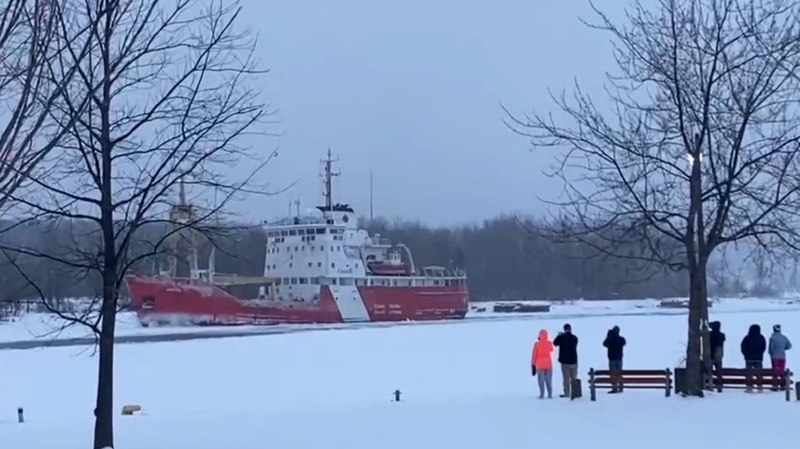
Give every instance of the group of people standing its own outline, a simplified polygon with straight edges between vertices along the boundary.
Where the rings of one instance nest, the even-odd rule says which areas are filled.
[[[749,327],[748,333],[741,341],[740,350],[745,362],[745,368],[756,370],[763,369],[765,352],[770,356],[770,366],[774,373],[772,389],[777,390],[784,388],[780,381],[786,370],[786,359],[787,353],[792,347],[791,341],[782,332],[781,324],[773,325],[773,332],[768,341],[762,333],[760,325],[754,324]],[[710,332],[709,339],[713,368],[717,373],[716,379],[717,383],[721,383],[721,371],[723,364],[725,339],[725,335],[721,330],[721,325],[720,321],[709,322]],[[763,389],[760,375],[756,375],[756,385],[759,390]],[[753,387],[753,383],[746,385],[746,391],[752,391]]]
[[[531,359],[532,374],[537,377],[540,400],[546,396],[552,398],[553,389],[552,385],[553,369],[552,355],[554,348],[558,348],[558,362],[560,366],[562,377],[563,392],[559,397],[564,398],[571,398],[579,396],[578,391],[578,337],[574,335],[570,324],[565,324],[554,340],[550,341],[547,329],[540,330],[537,341],[533,344]],[[608,350],[609,368],[612,373],[612,379],[617,379],[612,388],[612,393],[622,392],[622,382],[621,375],[623,355],[623,349],[626,344],[625,338],[621,336],[619,327],[615,326],[608,334],[603,344]]]
[[[553,369],[552,353],[558,348],[558,356],[562,377],[563,392],[559,397],[566,398],[576,397],[575,389],[579,386],[578,375],[578,337],[574,335],[570,324],[565,324],[554,340],[550,341],[548,331],[542,328],[532,349],[531,362],[532,374],[537,377],[540,400],[546,396],[552,398],[553,389],[552,385]],[[744,359],[746,368],[762,370],[765,352],[769,354],[772,369],[776,374],[772,389],[776,390],[784,387],[779,383],[780,376],[786,371],[786,352],[792,348],[790,340],[783,334],[779,324],[773,325],[773,332],[768,341],[761,333],[761,327],[757,324],[753,324],[741,342],[740,349]],[[624,388],[622,376],[624,349],[627,343],[618,326],[614,326],[607,334],[602,346],[607,349],[608,367],[613,385],[609,393],[622,393]],[[717,375],[717,380],[721,381],[726,336],[721,330],[721,322],[715,321],[708,324],[710,328],[709,341],[713,368]],[[760,391],[763,387],[759,377],[756,382]],[[752,391],[753,384],[747,386],[747,391]]]

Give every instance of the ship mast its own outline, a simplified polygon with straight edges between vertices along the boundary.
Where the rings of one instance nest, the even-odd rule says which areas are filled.
[[[183,261],[188,262],[189,276],[198,268],[197,257],[197,246],[198,244],[196,232],[193,228],[196,217],[195,208],[187,200],[186,190],[184,180],[180,178],[179,183],[179,203],[174,206],[170,211],[169,215],[171,224],[173,229],[169,237],[171,249],[169,260],[169,271],[172,276],[180,276],[178,265],[179,261]],[[182,256],[186,246],[188,246],[189,254],[187,260]]]
[[[371,224],[374,220],[373,209],[373,172],[371,168],[370,170],[369,187],[369,202],[370,220]]]
[[[334,173],[332,167],[334,162],[338,162],[338,159],[333,159],[331,150],[328,147],[327,158],[322,161],[324,165],[324,188],[325,206],[326,210],[331,211],[333,207],[332,192],[332,181],[333,177],[340,176],[339,172]]]

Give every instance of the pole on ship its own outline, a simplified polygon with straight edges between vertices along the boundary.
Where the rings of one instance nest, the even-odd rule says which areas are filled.
[[[369,190],[369,202],[370,218],[370,222],[373,222],[374,218],[373,199],[374,199],[373,192],[373,171],[374,170],[370,169]]]
[[[332,193],[332,178],[340,175],[338,172],[334,173],[332,169],[333,162],[335,162],[339,159],[333,159],[331,150],[329,146],[327,154],[327,158],[323,161],[324,165],[324,173],[325,189],[324,193],[325,199],[325,207],[329,212],[332,211],[333,206]]]

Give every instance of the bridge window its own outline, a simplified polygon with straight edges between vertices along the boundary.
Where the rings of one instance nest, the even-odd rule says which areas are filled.
[[[305,229],[298,229],[297,232],[298,235],[305,235]]]
[[[296,230],[290,230],[289,232],[289,236],[293,236],[297,235],[297,234]]]
[[[317,227],[316,232],[317,235],[324,234],[326,233],[326,229],[324,228],[318,228]]]
[[[291,278],[291,283],[292,285],[296,285],[298,283],[298,279],[296,278]]]
[[[288,234],[288,232],[284,230],[285,231],[280,231],[280,235],[283,236],[287,236]]]
[[[355,283],[354,282],[352,278],[340,278],[339,283],[340,281],[340,285],[345,286],[351,286]]]
[[[308,278],[304,278],[298,278],[298,281],[300,285],[304,285],[308,284]]]

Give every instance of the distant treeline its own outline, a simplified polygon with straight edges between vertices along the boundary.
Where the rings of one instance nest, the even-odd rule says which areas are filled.
[[[381,219],[361,222],[369,231],[405,244],[411,249],[417,267],[432,265],[465,268],[472,300],[557,299],[624,299],[648,297],[657,298],[687,295],[687,276],[683,272],[663,269],[658,265],[635,258],[625,259],[610,257],[586,243],[555,243],[544,235],[542,225],[533,220],[521,221],[515,217],[503,216],[476,225],[447,228],[432,228],[417,222],[389,221]],[[12,301],[37,298],[41,293],[52,300],[80,297],[92,297],[98,294],[98,273],[89,267],[101,260],[98,231],[94,225],[84,223],[62,221],[58,223],[30,223],[0,233],[0,241],[10,246],[25,247],[53,257],[38,257],[5,251],[0,256],[0,300]],[[263,274],[266,235],[261,226],[236,226],[210,235],[215,247],[216,272],[257,276]],[[152,225],[138,232],[130,244],[132,255],[149,253],[166,232],[166,225]],[[131,270],[143,274],[152,274],[167,267],[167,256],[160,254],[154,257],[146,257],[132,265]],[[200,253],[200,266],[205,268],[211,245],[207,240]],[[734,294],[744,289],[740,284],[727,282],[724,294]],[[642,248],[632,247],[629,252],[636,255]]]

